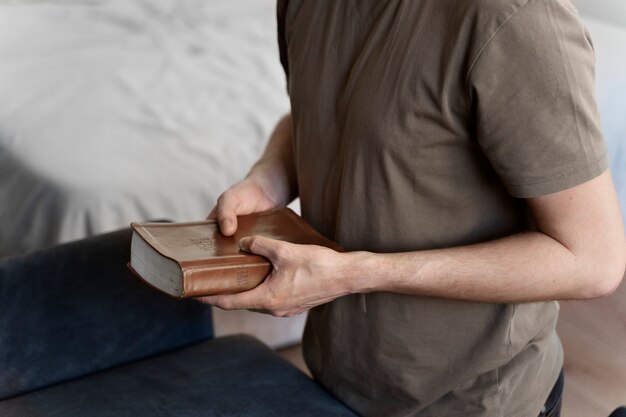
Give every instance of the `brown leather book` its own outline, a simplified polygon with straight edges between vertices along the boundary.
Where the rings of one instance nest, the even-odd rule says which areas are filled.
[[[272,266],[268,259],[239,250],[239,239],[248,236],[259,235],[292,243],[321,245],[337,250],[341,250],[340,246],[319,234],[299,216],[289,209],[281,208],[265,212],[238,217],[238,229],[234,236],[229,237],[222,235],[216,222],[211,220],[182,223],[131,223],[133,231],[129,268],[144,281],[156,288],[175,297],[195,297],[225,293],[233,293],[252,289],[262,282],[272,270]]]

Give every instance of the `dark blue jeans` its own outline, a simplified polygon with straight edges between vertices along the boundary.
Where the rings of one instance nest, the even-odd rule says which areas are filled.
[[[560,417],[561,405],[561,401],[564,383],[564,375],[562,370],[552,390],[551,391],[542,411],[539,415],[539,417]]]

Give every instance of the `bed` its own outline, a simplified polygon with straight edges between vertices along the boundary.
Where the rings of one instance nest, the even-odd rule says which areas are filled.
[[[273,126],[289,106],[276,43],[274,0],[22,0],[0,3],[0,257],[19,254],[127,226],[130,221],[153,219],[192,220],[204,218],[222,190],[242,177],[260,153]],[[599,101],[614,174],[622,200],[626,202],[626,66],[626,28],[585,17],[597,50]],[[263,340],[275,346],[299,338],[303,317],[267,327],[241,313],[216,312],[216,328],[220,334],[220,323],[230,323],[245,331],[268,330]]]
[[[274,123],[288,108],[284,76],[277,59],[273,2],[260,0],[213,1],[185,0],[52,0],[3,3],[0,8],[0,254],[5,255],[21,253],[126,226],[130,220],[165,218],[182,221],[205,217],[220,192],[245,174],[262,149]]]

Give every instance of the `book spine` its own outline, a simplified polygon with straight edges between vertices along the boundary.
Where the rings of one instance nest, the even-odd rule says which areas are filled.
[[[255,263],[214,267],[192,267],[183,269],[183,298],[189,298],[228,293],[235,293],[249,290],[256,287],[268,276],[272,269],[272,267],[269,261]]]

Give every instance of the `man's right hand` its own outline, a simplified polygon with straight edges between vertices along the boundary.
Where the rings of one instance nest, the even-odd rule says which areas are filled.
[[[292,143],[292,135],[291,114],[286,114],[277,124],[261,158],[252,168],[246,179],[237,183],[220,195],[215,206],[207,217],[217,220],[222,234],[226,236],[231,236],[237,231],[237,216],[255,213],[285,206],[297,196],[297,186]]]
[[[260,183],[251,178],[247,178],[232,186],[220,195],[215,206],[208,215],[208,219],[212,219],[217,220],[222,234],[226,236],[231,236],[237,231],[237,216],[255,213],[264,211],[279,207],[282,202],[278,202],[271,198]]]

